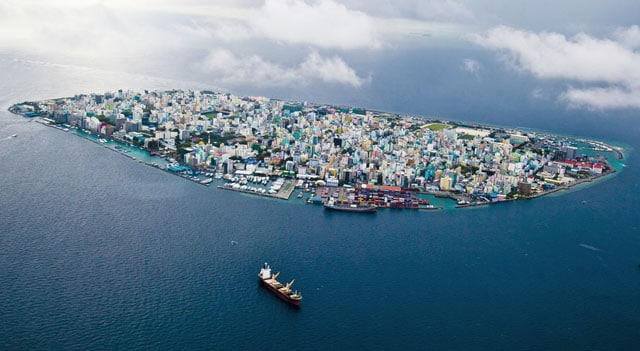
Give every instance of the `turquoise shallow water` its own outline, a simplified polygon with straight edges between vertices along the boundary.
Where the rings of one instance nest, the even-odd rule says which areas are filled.
[[[0,349],[297,349],[398,349],[635,350],[640,348],[640,303],[640,238],[638,166],[633,153],[624,161],[628,166],[611,178],[535,200],[451,211],[406,211],[380,210],[373,217],[329,212],[319,207],[254,197],[203,186],[144,165],[77,136],[37,124],[2,111],[0,115],[0,316]],[[301,310],[291,309],[258,285],[257,273],[265,260],[286,280],[294,278],[304,297]],[[638,149],[635,128],[619,128],[613,137]],[[4,94],[2,104],[22,98],[30,89],[20,87]],[[34,88],[34,94],[53,95],[51,88],[42,92]]]

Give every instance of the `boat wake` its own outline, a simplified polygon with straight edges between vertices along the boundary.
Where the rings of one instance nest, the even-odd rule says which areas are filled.
[[[594,251],[602,251],[602,250],[596,247],[587,244],[581,243],[578,245],[586,249]]]

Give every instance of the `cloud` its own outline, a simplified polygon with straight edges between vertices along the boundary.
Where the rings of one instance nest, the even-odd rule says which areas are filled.
[[[220,84],[236,85],[241,84],[250,84],[258,86],[279,86],[293,84],[307,85],[314,80],[319,80],[329,83],[334,83],[350,85],[357,88],[361,86],[369,80],[360,78],[355,71],[337,56],[326,58],[314,51],[310,53],[304,61],[294,68],[285,68],[280,65],[267,61],[257,55],[245,57],[240,57],[223,48],[217,48],[211,50],[202,63],[202,69],[206,72],[214,75]]]
[[[456,1],[450,0],[430,0],[426,1],[418,1],[416,5],[417,9],[416,13],[422,18],[428,19],[447,20],[470,20],[474,18],[473,13],[464,5]]]
[[[296,80],[295,72],[286,69],[276,64],[263,60],[260,56],[256,55],[245,57],[238,57],[228,50],[221,48],[216,49],[211,49],[204,61],[204,68],[206,71],[214,74],[222,84],[236,83],[240,82],[247,83],[254,83],[267,86],[276,85],[280,85]]]
[[[68,1],[61,4],[32,1],[18,4],[18,1],[9,0],[4,6],[0,5],[0,47],[22,50],[47,56],[56,61],[61,57],[83,60],[83,64],[105,63],[112,64],[118,60],[145,55],[149,56],[150,52],[156,53],[183,47],[186,40],[177,33],[165,19],[158,19],[143,13],[116,10],[109,5],[88,2],[84,4],[72,1]]]
[[[640,88],[630,89],[617,87],[577,89],[571,88],[561,95],[561,99],[566,101],[572,107],[586,107],[592,109],[603,109],[626,108],[631,108],[636,109],[640,108]]]
[[[367,47],[380,47],[373,19],[362,12],[350,10],[343,5],[331,0],[321,0],[313,4],[309,4],[301,0],[266,0],[264,5],[260,9],[249,11],[248,22],[254,33],[262,35],[273,40],[296,44],[311,44],[323,48],[332,48],[349,49]]]
[[[481,67],[479,62],[475,60],[471,59],[464,59],[463,62],[462,68],[466,71],[473,74],[477,74]]]
[[[348,66],[342,59],[337,56],[334,56],[330,58],[323,58],[316,52],[312,52],[300,66],[300,74],[310,77],[316,77],[326,82],[346,84],[352,85],[354,87],[360,87],[365,82],[370,80],[370,77],[365,80],[359,77],[355,71],[355,70]]]
[[[474,18],[474,14],[467,6],[460,2],[455,0],[407,0],[399,1],[377,0],[344,0],[340,2],[350,8],[359,10],[373,16],[380,18],[415,19],[424,20],[449,21],[466,21]]]
[[[490,30],[484,35],[474,35],[471,40],[484,47],[501,52],[506,61],[517,69],[526,71],[541,79],[561,79],[585,84],[585,88],[570,88],[560,97],[572,106],[583,106],[589,108],[621,108],[638,107],[637,97],[640,93],[640,54],[633,49],[627,41],[623,42],[620,38],[632,39],[636,37],[637,28],[632,27],[626,30],[618,30],[618,41],[611,39],[600,39],[581,33],[569,38],[561,34],[545,32],[537,33],[520,30],[500,25]]]
[[[40,59],[45,57],[52,62],[85,66],[117,71],[140,72],[170,77],[179,76],[200,79],[192,76],[203,71],[184,68],[200,68],[220,79],[217,84],[283,87],[289,84],[295,87],[306,86],[315,81],[358,88],[369,81],[371,77],[361,76],[335,52],[354,50],[373,50],[381,45],[374,19],[362,12],[352,10],[333,0],[274,0],[215,3],[198,0],[176,3],[165,0],[142,0],[127,6],[125,0],[114,0],[107,2],[96,0],[70,0],[55,2],[40,0],[8,0],[0,4],[0,48],[7,51],[14,50]],[[194,64],[203,58],[203,53],[208,56],[202,65]]]
[[[338,49],[342,50],[377,49],[388,47],[397,39],[406,39],[407,35],[418,33],[429,34],[420,38],[459,40],[461,33],[467,31],[468,26],[461,23],[473,18],[473,14],[464,6],[454,0],[409,1],[397,2],[379,1],[362,1],[354,0],[337,2],[333,0],[266,0],[261,5],[255,4],[244,8],[226,9],[204,7],[189,23],[180,26],[180,30],[189,35],[213,38],[229,43],[251,39],[267,40],[286,45],[305,45],[320,49]]]
[[[228,42],[252,39],[265,39],[280,43],[293,45],[302,44],[324,49],[338,49],[347,50],[367,48],[372,49],[381,47],[381,42],[374,18],[362,12],[351,10],[343,5],[332,0],[322,0],[310,3],[302,0],[266,0],[262,6],[256,7],[246,7],[241,18],[229,16],[221,17],[214,14],[200,18],[180,27],[185,33],[193,34],[204,38],[208,36]]]
[[[617,29],[614,33],[614,37],[615,37],[617,41],[631,49],[640,49],[640,28],[638,25],[634,25],[628,28],[621,28]]]
[[[423,18],[441,18],[466,17],[467,9],[455,0],[410,1],[397,3],[381,0],[366,2],[358,0],[343,1],[333,0],[219,0],[214,3],[202,0],[141,0],[132,2],[127,0],[67,0],[54,2],[43,0],[7,0],[0,3],[0,48],[24,50],[64,61],[124,67],[126,61],[143,57],[162,59],[213,46],[233,46],[261,44],[262,51],[276,43],[281,51],[298,50],[302,47],[318,50],[375,50],[386,47],[396,39],[405,40],[409,33],[428,33],[428,39],[458,37],[462,28],[453,23],[433,22]]]

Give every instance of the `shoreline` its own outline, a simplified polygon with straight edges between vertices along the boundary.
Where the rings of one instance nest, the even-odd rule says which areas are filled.
[[[606,172],[588,177],[583,179],[577,179],[571,183],[559,185],[551,189],[530,195],[504,199],[497,201],[467,202],[472,198],[470,195],[461,193],[454,193],[450,191],[418,191],[418,193],[434,196],[440,198],[447,198],[457,203],[452,209],[483,206],[522,200],[529,200],[538,198],[575,187],[616,173],[618,170],[614,167],[605,159],[605,164],[608,168]],[[287,179],[283,185],[287,185],[275,193],[265,193],[255,189],[248,189],[234,188],[226,183],[215,187],[224,190],[229,190],[256,196],[285,200],[290,200],[292,194],[297,188],[294,186],[295,180]],[[126,153],[105,145],[101,142],[90,137],[73,132],[76,136],[92,142],[112,151],[125,156],[133,160],[151,167],[159,169],[169,174],[176,175],[206,187],[210,186],[212,179],[207,177],[208,182],[203,182],[199,178],[194,176],[190,177],[182,174],[171,171],[154,163],[144,161]],[[53,123],[45,117],[39,116],[28,116],[15,108],[15,103],[7,110],[12,113],[21,116],[24,118],[33,119],[40,124],[63,131],[67,132],[70,130],[61,128],[59,125]],[[584,139],[575,139],[575,140],[605,148],[609,152],[615,152],[619,161],[625,157],[620,149],[603,142]],[[387,206],[383,206],[378,208],[403,209],[436,210],[446,209],[442,207],[406,207],[396,208]],[[303,203],[309,203],[307,198]],[[83,130],[83,132],[92,134]],[[142,149],[147,152],[148,150]]]
[[[618,171],[614,167],[609,166],[611,170],[605,173],[588,178],[584,179],[579,179],[574,182],[568,183],[570,184],[559,185],[552,189],[542,192],[527,196],[524,196],[516,198],[504,199],[505,200],[487,202],[472,204],[462,204],[456,205],[456,208],[475,207],[475,206],[492,205],[500,203],[520,201],[523,200],[531,200],[539,198],[558,192],[570,189],[583,184],[587,183],[591,183],[595,180],[614,174]],[[453,200],[456,200],[455,196],[452,195],[448,197]]]

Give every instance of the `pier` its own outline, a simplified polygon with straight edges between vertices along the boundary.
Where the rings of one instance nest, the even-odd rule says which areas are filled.
[[[225,183],[227,184],[217,186],[218,189],[228,190],[254,195],[272,198],[284,200],[288,200],[295,189],[293,182],[290,180],[285,180],[280,190],[274,193],[262,192],[258,190],[254,190],[244,189],[240,187],[235,187],[232,185],[237,183]],[[255,187],[253,189],[265,189]]]

